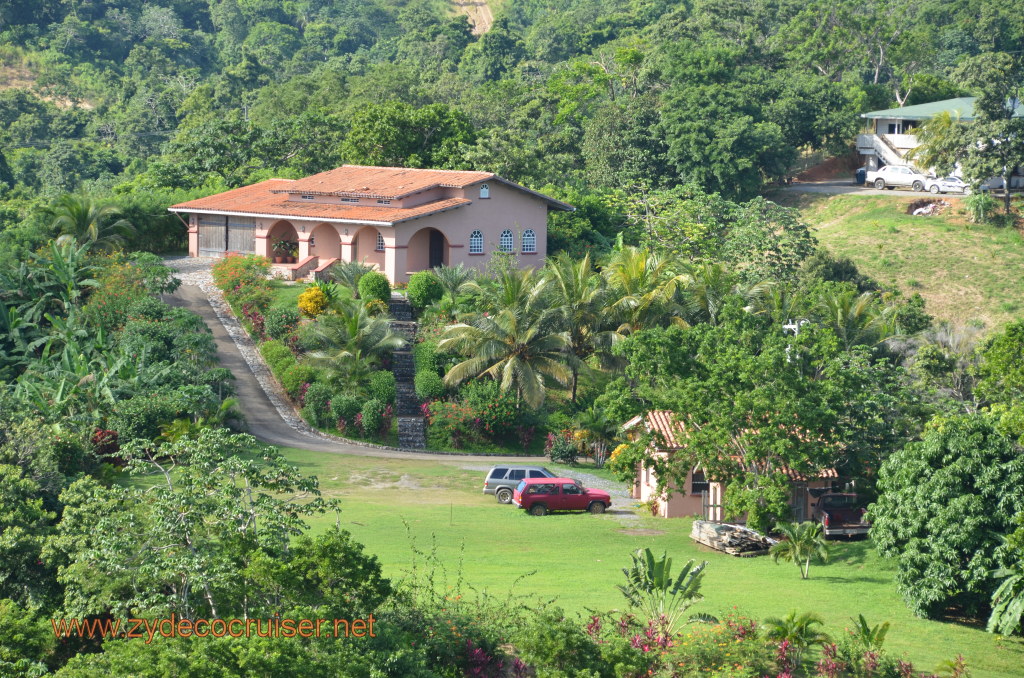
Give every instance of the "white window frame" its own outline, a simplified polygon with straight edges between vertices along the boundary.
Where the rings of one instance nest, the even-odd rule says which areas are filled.
[[[314,200],[316,196],[312,195],[305,194],[300,196],[301,200],[310,201]]]
[[[391,204],[391,200],[387,199],[379,199],[376,201],[378,205],[379,204],[385,205],[389,205]]]
[[[375,251],[380,252],[385,251],[385,242],[382,234],[378,230],[376,241],[376,247]]]
[[[347,203],[359,203],[361,199],[354,197],[342,197],[340,202]]]
[[[480,185],[479,192],[479,199],[489,199],[489,185],[486,183]]]
[[[515,248],[515,239],[514,232],[510,229],[506,229],[502,231],[499,240],[499,249],[501,252],[508,253],[514,252]]]
[[[533,254],[537,253],[537,238],[535,230],[531,229],[528,229],[523,232],[521,240],[522,249],[522,253],[527,254]]]
[[[469,242],[469,254],[484,254],[484,240],[482,231],[478,230],[474,230],[470,235]]]

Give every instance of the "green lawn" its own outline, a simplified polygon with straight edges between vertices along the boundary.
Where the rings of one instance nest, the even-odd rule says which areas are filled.
[[[977,628],[915,619],[894,591],[891,566],[880,559],[867,542],[837,543],[832,564],[812,566],[810,581],[801,581],[793,564],[773,564],[769,558],[740,559],[697,546],[688,538],[690,519],[662,520],[644,516],[628,519],[620,515],[555,515],[535,519],[480,493],[484,472],[459,468],[468,463],[454,459],[419,461],[354,457],[285,449],[283,453],[305,473],[318,476],[325,495],[343,499],[342,525],[379,557],[387,575],[400,579],[414,561],[413,546],[428,552],[435,544],[438,561],[445,564],[449,582],[454,584],[460,570],[468,586],[504,598],[512,587],[516,594],[551,599],[572,612],[621,608],[623,600],[615,588],[634,548],[647,547],[668,551],[678,566],[688,558],[708,559],[704,600],[695,611],[722,614],[733,608],[757,618],[784,614],[793,609],[814,611],[822,615],[832,633],[839,633],[860,612],[873,624],[891,621],[888,648],[907,655],[921,669],[933,669],[941,661],[963,652],[975,677],[1019,675],[1024,661],[1024,642],[1001,639]],[[314,522],[314,531],[333,523],[334,515]]]
[[[800,209],[804,219],[814,227],[817,238],[835,254],[850,257],[863,272],[886,284],[895,284],[907,294],[918,292],[926,299],[928,312],[940,319],[964,323],[979,321],[987,328],[997,328],[1024,313],[1024,240],[1017,230],[970,224],[963,214],[962,198],[943,196],[953,207],[949,213],[932,217],[912,216],[905,213],[910,203],[928,196],[913,194],[887,196],[787,194],[781,200]]]
[[[270,284],[274,299],[271,305],[272,308],[297,308],[298,298],[301,293],[308,287],[308,284],[303,282],[292,282],[280,280],[271,280]]]

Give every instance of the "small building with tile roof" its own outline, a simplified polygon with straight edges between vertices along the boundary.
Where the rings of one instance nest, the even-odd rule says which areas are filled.
[[[696,516],[706,520],[724,522],[723,504],[725,485],[720,479],[710,477],[698,463],[688,470],[682,488],[671,480],[661,486],[656,470],[648,466],[639,464],[630,496],[650,505],[654,514],[664,518]],[[673,412],[665,410],[653,410],[627,420],[621,427],[627,436],[635,440],[646,434],[651,434],[652,454],[667,458],[687,448],[686,425]],[[777,466],[774,470],[782,472],[790,481],[793,518],[799,522],[809,519],[812,511],[812,490],[822,490],[832,487],[839,478],[835,469],[829,468],[810,476],[784,466]],[[736,463],[742,464],[741,460],[734,456]]]
[[[570,205],[487,172],[347,165],[298,180],[273,179],[171,206],[170,211],[187,216],[190,256],[221,256],[233,252],[278,258],[292,245],[297,260],[282,267],[294,279],[339,261],[363,262],[385,273],[392,283],[406,282],[412,273],[438,266],[464,264],[481,270],[496,252],[515,254],[521,267],[539,265],[546,254],[548,211],[555,210],[573,211]]]

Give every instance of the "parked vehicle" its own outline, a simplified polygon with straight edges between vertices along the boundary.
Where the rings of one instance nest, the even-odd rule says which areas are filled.
[[[932,194],[947,193],[958,193],[969,194],[971,191],[969,185],[964,182],[961,178],[952,176],[937,178],[932,178],[927,181],[924,188]]]
[[[915,191],[921,191],[925,189],[925,184],[929,177],[906,166],[886,165],[875,171],[867,172],[866,179],[867,183],[877,189],[892,189],[898,186],[903,187],[910,187]]]
[[[562,510],[586,510],[596,514],[603,513],[611,504],[610,494],[601,490],[584,488],[578,481],[568,478],[558,478],[540,479],[539,478],[522,480],[513,492],[513,503],[535,516],[545,516],[549,511]]]
[[[866,511],[857,495],[852,493],[827,493],[822,495],[814,505],[813,518],[822,524],[823,530],[826,537],[845,535],[867,535],[871,525],[865,519]]]
[[[483,494],[493,494],[499,503],[507,504],[512,502],[513,493],[517,485],[524,479],[545,478],[552,478],[556,475],[542,466],[517,466],[504,465],[493,467],[488,473],[483,488]]]

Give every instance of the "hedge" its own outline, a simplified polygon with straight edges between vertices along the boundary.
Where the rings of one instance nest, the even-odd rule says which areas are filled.
[[[377,271],[371,271],[362,276],[359,280],[358,287],[359,294],[364,303],[368,304],[374,300],[378,300],[386,305],[390,301],[391,295],[391,288],[388,279],[384,274]]]

